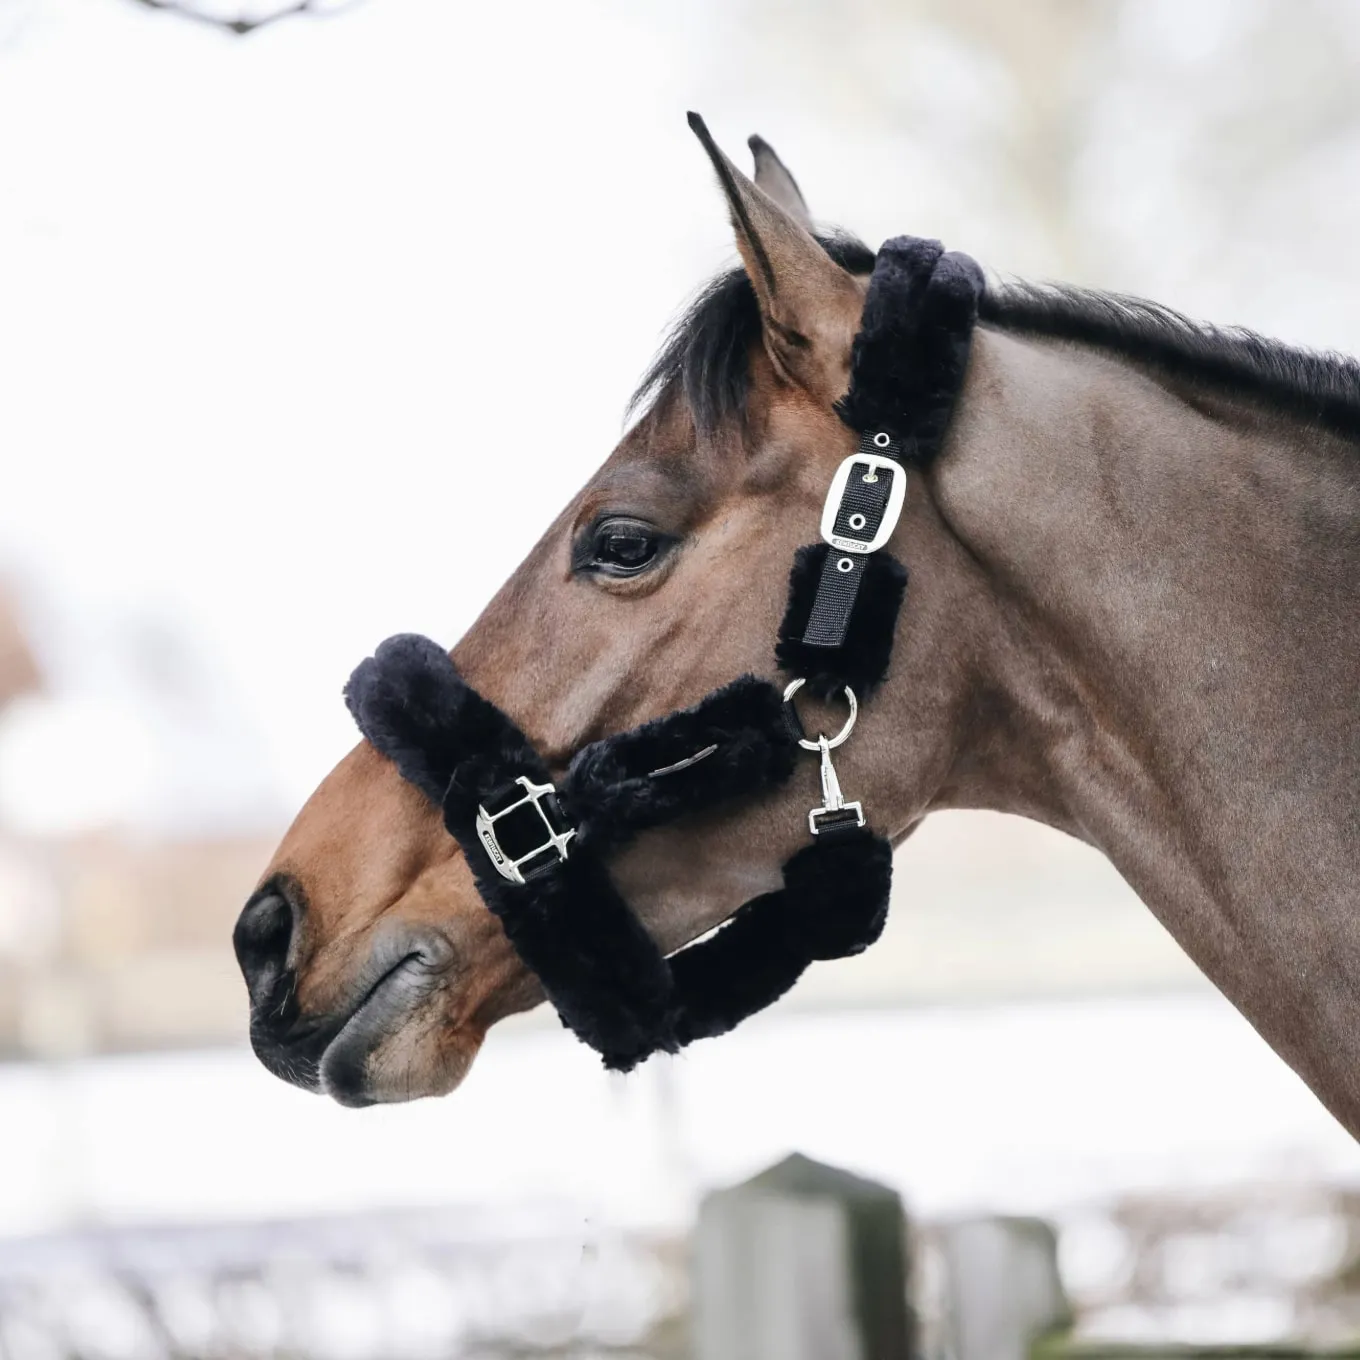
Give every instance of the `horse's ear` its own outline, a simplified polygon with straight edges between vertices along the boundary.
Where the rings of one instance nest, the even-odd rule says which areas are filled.
[[[851,343],[858,324],[864,297],[852,276],[832,260],[799,218],[750,180],[718,148],[699,114],[689,113],[689,123],[710,158],[727,200],[738,248],[759,303],[766,349],[783,376],[830,402],[845,392]],[[798,194],[791,176],[782,171],[790,187]]]
[[[806,202],[795,179],[771,146],[760,135],[752,135],[747,141],[754,160],[754,183],[810,233],[813,229],[814,223]]]

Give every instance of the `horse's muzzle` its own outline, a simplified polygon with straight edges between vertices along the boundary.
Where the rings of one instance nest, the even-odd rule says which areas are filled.
[[[344,1105],[374,1104],[367,1062],[380,1042],[401,1030],[404,1024],[444,982],[452,962],[452,948],[441,934],[427,928],[401,926],[380,933],[356,978],[346,986],[344,999],[321,1014],[305,1014],[298,1001],[294,943],[305,908],[301,893],[286,878],[268,882],[249,899],[238,920],[232,941],[250,996],[250,1038],[255,1053],[271,1073],[310,1091],[323,1091]]]

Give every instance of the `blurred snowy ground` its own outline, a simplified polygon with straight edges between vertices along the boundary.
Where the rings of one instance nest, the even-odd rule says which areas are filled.
[[[1220,998],[1209,996],[756,1020],[725,1040],[614,1078],[565,1033],[513,1028],[493,1037],[464,1089],[443,1100],[355,1113],[275,1082],[244,1052],[182,1053],[0,1069],[6,1136],[0,1191],[0,1335],[15,1356],[86,1355],[146,1358],[174,1353],[146,1322],[152,1317],[191,1354],[332,1357],[518,1355],[515,1345],[646,1345],[647,1355],[679,1354],[657,1340],[681,1326],[687,1287],[683,1243],[702,1189],[745,1177],[795,1148],[899,1187],[925,1231],[922,1287],[930,1285],[930,1222],[972,1211],[1038,1212],[1060,1223],[1063,1267],[1086,1335],[1142,1340],[1175,1337],[1206,1343],[1353,1334],[1358,1305],[1347,1273],[1360,1258],[1360,1150]]]
[[[647,1064],[634,1078],[609,1077],[591,1053],[560,1031],[511,1026],[494,1033],[464,1087],[446,1099],[353,1112],[273,1080],[246,1051],[185,1052],[0,1069],[6,1155],[0,1165],[0,1227],[7,1234],[119,1222],[291,1216],[316,1212],[454,1203],[506,1210],[533,1205],[619,1226],[653,1228],[685,1224],[701,1189],[745,1176],[793,1149],[892,1183],[926,1216],[978,1210],[1042,1212],[1083,1200],[1174,1188],[1214,1188],[1259,1178],[1360,1180],[1360,1147],[1318,1108],[1310,1093],[1219,997],[1208,995],[757,1019],[725,1040]]]

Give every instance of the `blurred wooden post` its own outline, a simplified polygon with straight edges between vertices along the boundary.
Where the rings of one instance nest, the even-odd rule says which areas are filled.
[[[1050,1224],[1035,1218],[993,1217],[957,1221],[946,1225],[937,1233],[946,1273],[946,1323],[955,1360],[1026,1360],[1036,1339],[1070,1324],[1071,1314],[1058,1272],[1056,1235]]]
[[[913,1338],[907,1299],[908,1264],[901,1197],[888,1188],[795,1154],[741,1185],[709,1195],[701,1206],[695,1244],[695,1360],[909,1360]]]

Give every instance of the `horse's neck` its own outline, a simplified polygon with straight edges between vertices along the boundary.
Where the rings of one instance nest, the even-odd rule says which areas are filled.
[[[1178,393],[1110,357],[983,332],[957,439],[934,480],[942,515],[986,571],[1006,625],[1006,660],[992,680],[1010,694],[1018,766],[1043,771],[1039,807],[1017,808],[1076,831],[1102,849],[1202,967],[1356,1134],[1360,1135],[1360,731],[1356,699],[1360,646],[1360,451],[1211,394]],[[999,779],[995,805],[1017,807],[1017,794]]]

